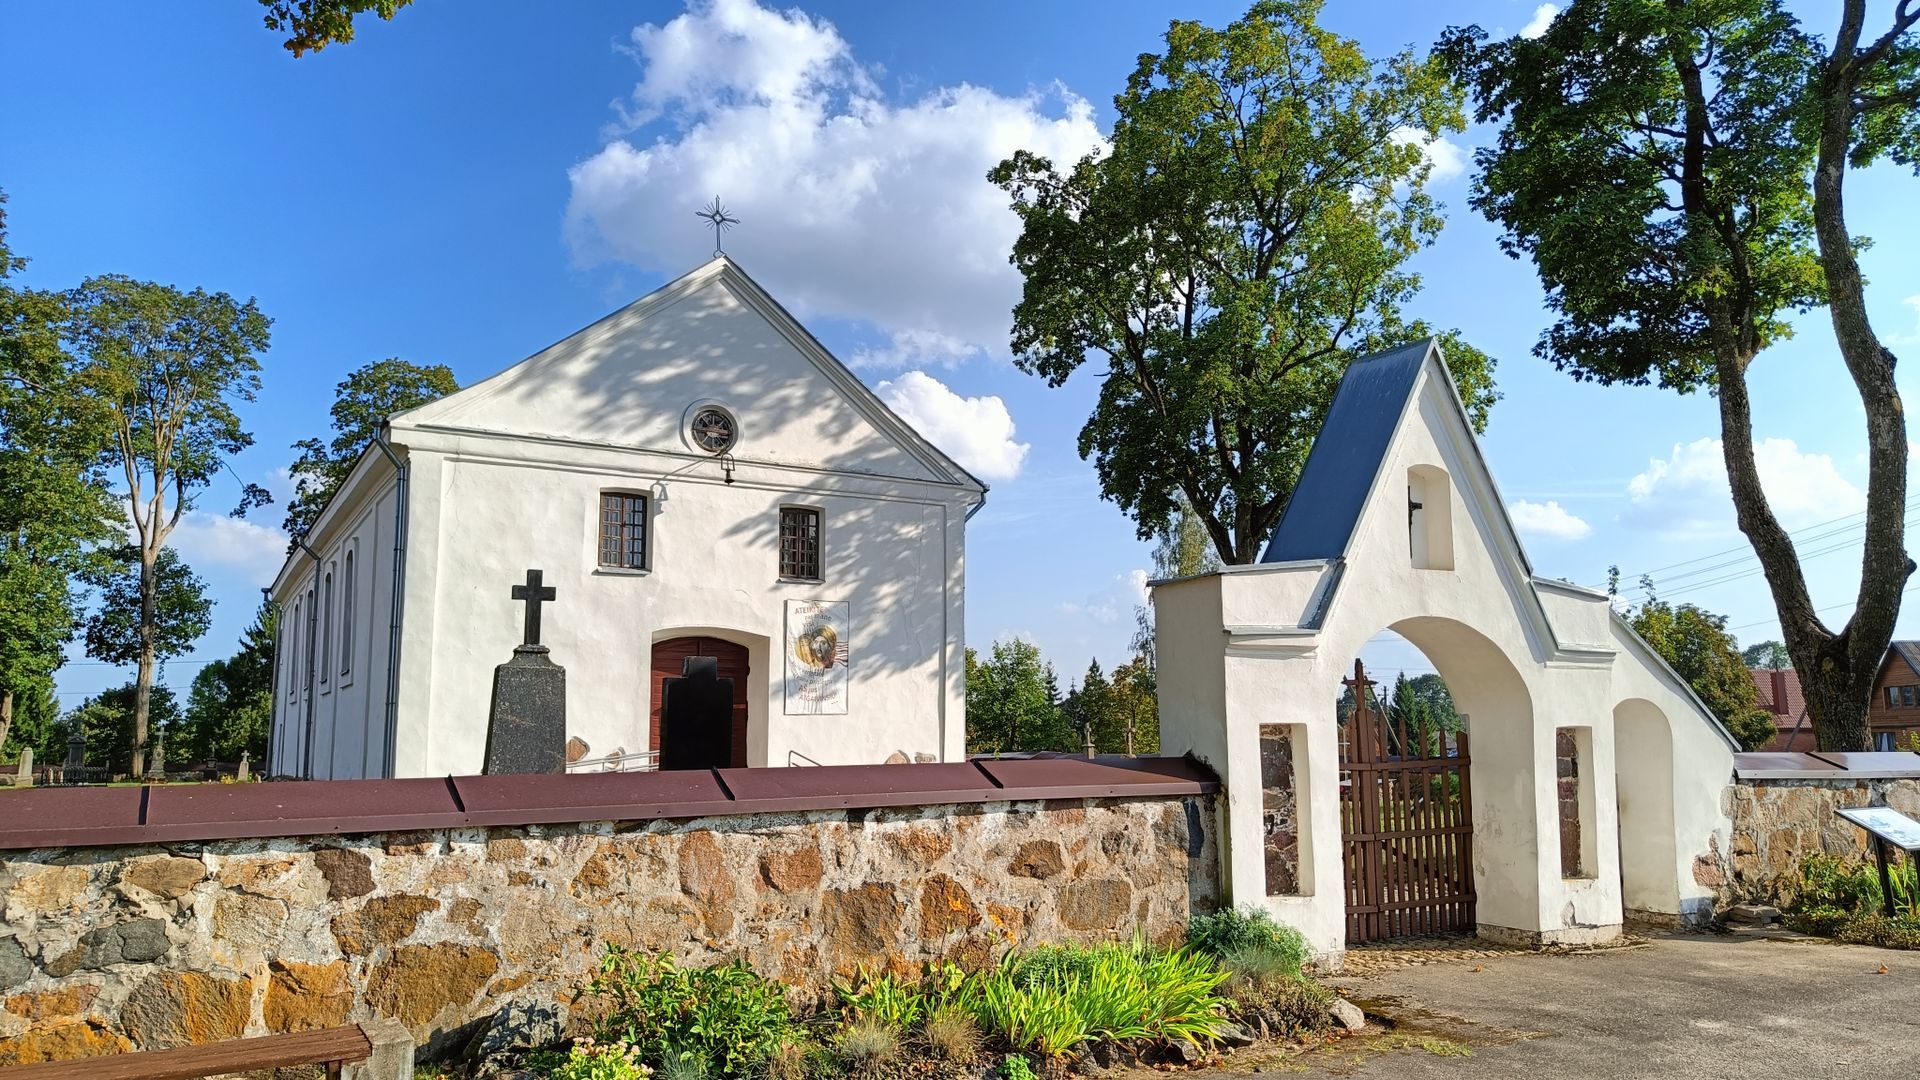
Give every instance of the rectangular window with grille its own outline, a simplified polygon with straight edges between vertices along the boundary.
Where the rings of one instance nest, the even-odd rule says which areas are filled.
[[[601,501],[599,563],[602,567],[633,569],[647,569],[647,496],[603,491]]]
[[[807,508],[782,508],[780,513],[779,576],[786,579],[817,580],[822,579],[821,564],[821,514],[819,510]]]

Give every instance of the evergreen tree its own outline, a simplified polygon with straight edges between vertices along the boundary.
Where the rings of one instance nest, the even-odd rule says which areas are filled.
[[[241,639],[239,651],[232,657],[207,663],[195,677],[189,693],[181,739],[171,748],[176,760],[237,761],[243,752],[259,763],[265,759],[272,712],[272,682],[275,658],[274,646],[277,611],[270,604],[263,604]]]

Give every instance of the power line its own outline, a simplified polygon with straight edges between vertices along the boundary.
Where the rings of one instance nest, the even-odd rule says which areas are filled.
[[[1765,619],[1750,623],[1728,628],[1729,632],[1752,628],[1758,626],[1777,625],[1779,620],[1776,614],[1773,618]],[[1814,614],[1819,614],[1855,605],[1856,600],[1849,600],[1815,609]],[[1920,588],[1920,582],[1916,582],[1902,590],[1900,595],[1904,596]]]
[[[1685,595],[1715,586],[1754,577],[1764,573],[1764,567],[1757,566],[1703,582],[1698,582],[1669,592],[1657,586],[1653,591],[1643,593],[1638,599],[1663,598]],[[1863,538],[1846,540],[1831,546],[1797,554],[1798,561],[1803,564],[1816,558],[1839,552],[1853,550],[1863,542]],[[1905,527],[1911,530],[1920,519],[1906,521]]]
[[[1630,575],[1635,579],[1659,573],[1727,555],[1751,550],[1750,544],[1744,544],[1735,547]],[[1868,511],[1863,510],[1806,526],[1789,532],[1790,538],[1810,530],[1818,529],[1857,517],[1863,518]],[[1920,504],[1920,497],[1908,503],[1906,510],[1913,510],[1916,504]]]
[[[1748,563],[1757,563],[1758,559],[1749,545],[1742,556],[1688,571],[1655,582],[1656,589],[1667,587],[1678,581],[1682,581],[1719,570],[1742,566]],[[1809,544],[1856,532],[1864,532],[1866,522],[1862,521],[1823,532],[1809,532],[1820,526],[1810,526],[1799,535],[1792,534],[1796,544]],[[1906,506],[1909,512],[1920,506],[1920,498]],[[1634,591],[1644,593],[1648,591],[1642,587],[1636,587]],[[1652,576],[1644,574],[1639,577]]]

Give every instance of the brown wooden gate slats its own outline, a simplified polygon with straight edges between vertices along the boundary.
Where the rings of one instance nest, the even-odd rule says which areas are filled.
[[[1340,813],[1349,943],[1412,936],[1471,931],[1475,929],[1469,742],[1464,731],[1455,736],[1452,750],[1444,733],[1412,729],[1403,718],[1396,722],[1373,701],[1362,665],[1355,663],[1353,710],[1340,739],[1341,760]]]

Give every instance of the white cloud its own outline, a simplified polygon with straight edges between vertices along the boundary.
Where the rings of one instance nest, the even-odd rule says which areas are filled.
[[[1462,175],[1466,171],[1467,153],[1462,147],[1443,138],[1434,136],[1419,128],[1403,126],[1395,129],[1390,137],[1394,143],[1420,145],[1431,168],[1428,178],[1433,183],[1443,182]]]
[[[962,397],[934,377],[915,369],[874,388],[883,401],[907,423],[983,481],[1011,480],[1019,471],[1031,445],[1015,440],[1015,426],[1003,400],[997,396]]]
[[[1884,335],[1884,343],[1890,345],[1911,345],[1920,344],[1920,294],[1914,294],[1903,299],[1901,303],[1915,311],[1915,324],[1909,332]]]
[[[950,363],[972,351],[1004,352],[1019,280],[1006,258],[1019,229],[1004,193],[985,181],[986,172],[1017,149],[1029,149],[1065,164],[1102,145],[1090,103],[1060,86],[1015,97],[964,84],[936,89],[906,103],[887,101],[833,25],[796,10],[775,11],[748,0],[695,0],[684,13],[662,25],[644,24],[633,32],[630,50],[644,70],[622,114],[630,125],[648,125],[648,139],[622,133],[572,169],[565,236],[582,264],[616,260],[671,274],[688,269],[710,250],[693,212],[697,202],[717,192],[742,223],[727,239],[746,267],[803,317],[820,315],[868,322],[895,344],[868,359],[877,364]]]
[[[880,347],[860,349],[852,355],[850,362],[853,367],[890,370],[933,365],[950,369],[957,367],[964,361],[982,353],[982,349],[956,337],[930,330],[904,330],[893,333],[888,344]]]
[[[286,559],[287,536],[279,529],[204,511],[194,510],[188,512],[167,539],[168,545],[175,548],[185,562],[203,576],[214,567],[225,568],[246,580],[262,586],[269,584]]]
[[[1647,469],[1630,479],[1625,522],[1668,537],[1727,535],[1736,530],[1721,441],[1710,437],[1675,445],[1668,458],[1650,460]],[[1792,439],[1768,438],[1754,444],[1760,480],[1776,516],[1789,530],[1857,512],[1865,506],[1863,493],[1840,473],[1829,455],[1802,452]]]
[[[1134,609],[1148,604],[1147,571],[1135,569],[1116,576],[1110,587],[1087,598],[1084,602],[1065,601],[1056,605],[1059,612],[1070,617],[1083,617],[1101,625],[1113,625],[1132,618]]]
[[[1532,19],[1520,32],[1521,37],[1531,39],[1539,38],[1546,33],[1551,23],[1561,10],[1558,5],[1550,3],[1542,3],[1535,9]]]
[[[1551,500],[1541,503],[1520,499],[1511,504],[1508,509],[1516,529],[1525,535],[1555,540],[1577,540],[1588,536],[1592,530],[1588,522],[1566,510],[1557,501]]]

